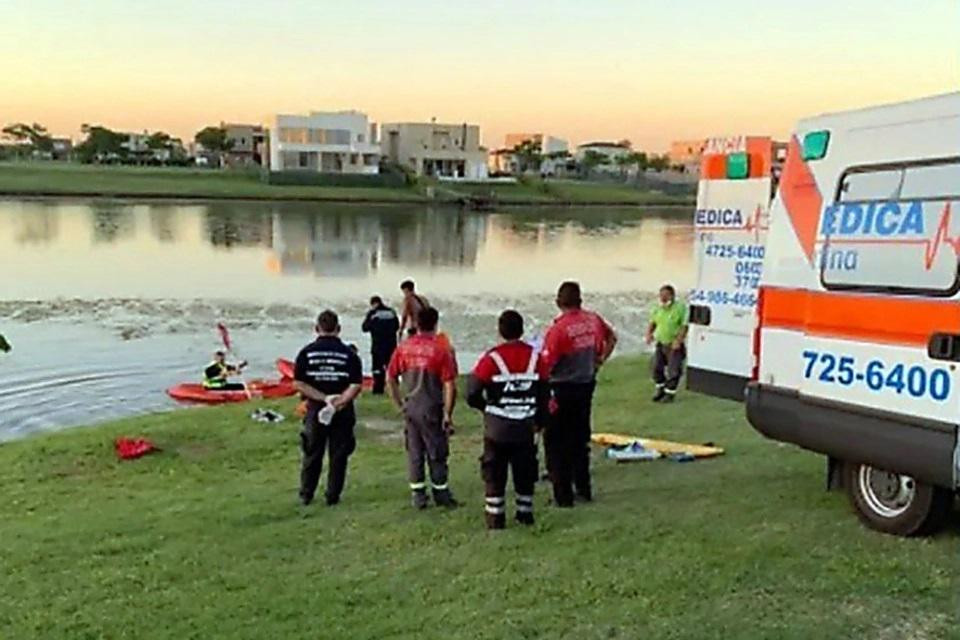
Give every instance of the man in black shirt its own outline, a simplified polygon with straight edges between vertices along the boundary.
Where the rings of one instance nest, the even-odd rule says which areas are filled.
[[[379,296],[373,296],[370,301],[370,308],[362,324],[362,331],[371,334],[371,346],[373,385],[372,393],[377,394],[383,394],[385,390],[386,368],[396,348],[400,323],[396,313],[392,308],[386,306]]]
[[[362,366],[357,353],[339,339],[340,328],[338,315],[329,309],[319,315],[316,328],[317,340],[303,348],[295,361],[294,386],[307,401],[307,407],[301,441],[303,456],[301,471],[300,499],[305,506],[312,502],[321,474],[325,450],[329,447],[329,469],[327,478],[326,501],[328,505],[338,504],[344,486],[348,460],[356,445],[354,430],[356,417],[353,403],[362,389]]]

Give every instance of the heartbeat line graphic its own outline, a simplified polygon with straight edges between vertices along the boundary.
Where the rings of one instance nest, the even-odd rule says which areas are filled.
[[[949,236],[952,209],[951,202],[946,202],[933,237],[925,239],[875,238],[865,239],[833,239],[828,237],[825,243],[829,245],[919,245],[924,247],[924,262],[925,270],[931,270],[942,247],[946,246],[953,249],[955,256],[960,257],[960,236]]]
[[[752,217],[746,221],[744,228],[745,230],[754,232],[754,237],[756,242],[759,242],[760,232],[769,230],[769,221],[767,217],[763,216],[763,211],[762,206],[758,205]]]

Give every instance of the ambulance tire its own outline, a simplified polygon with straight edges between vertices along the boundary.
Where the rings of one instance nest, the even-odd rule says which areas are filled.
[[[884,533],[902,536],[920,536],[934,533],[943,525],[952,508],[954,496],[952,492],[945,489],[917,481],[910,477],[883,471],[864,464],[847,462],[845,466],[845,483],[850,500],[860,520],[869,527]]]

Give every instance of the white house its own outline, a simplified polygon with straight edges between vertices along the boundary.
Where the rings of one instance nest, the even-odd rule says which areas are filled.
[[[277,115],[271,120],[269,139],[269,167],[271,171],[301,170],[328,173],[376,174],[379,170],[380,154],[376,125],[369,122],[366,114],[356,111],[312,112],[308,115]]]
[[[591,142],[578,145],[575,157],[578,162],[582,161],[588,152],[594,152],[605,156],[611,164],[619,157],[632,153],[630,145],[624,142]]]

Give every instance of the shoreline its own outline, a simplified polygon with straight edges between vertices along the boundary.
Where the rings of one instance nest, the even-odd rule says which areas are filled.
[[[219,194],[175,194],[155,192],[61,191],[0,190],[0,199],[8,200],[19,199],[44,200],[71,199],[106,200],[139,200],[177,202],[215,201],[236,202],[288,202],[311,203],[396,205],[414,204],[421,205],[433,205],[455,208],[469,208],[457,200],[431,199],[422,197],[402,198],[340,197],[327,197],[292,195],[258,196]],[[600,208],[607,207],[626,208],[678,208],[695,206],[695,200],[655,202],[607,201],[594,200],[583,201],[513,200],[507,199],[496,202],[496,207],[555,207],[570,208],[581,207]]]

